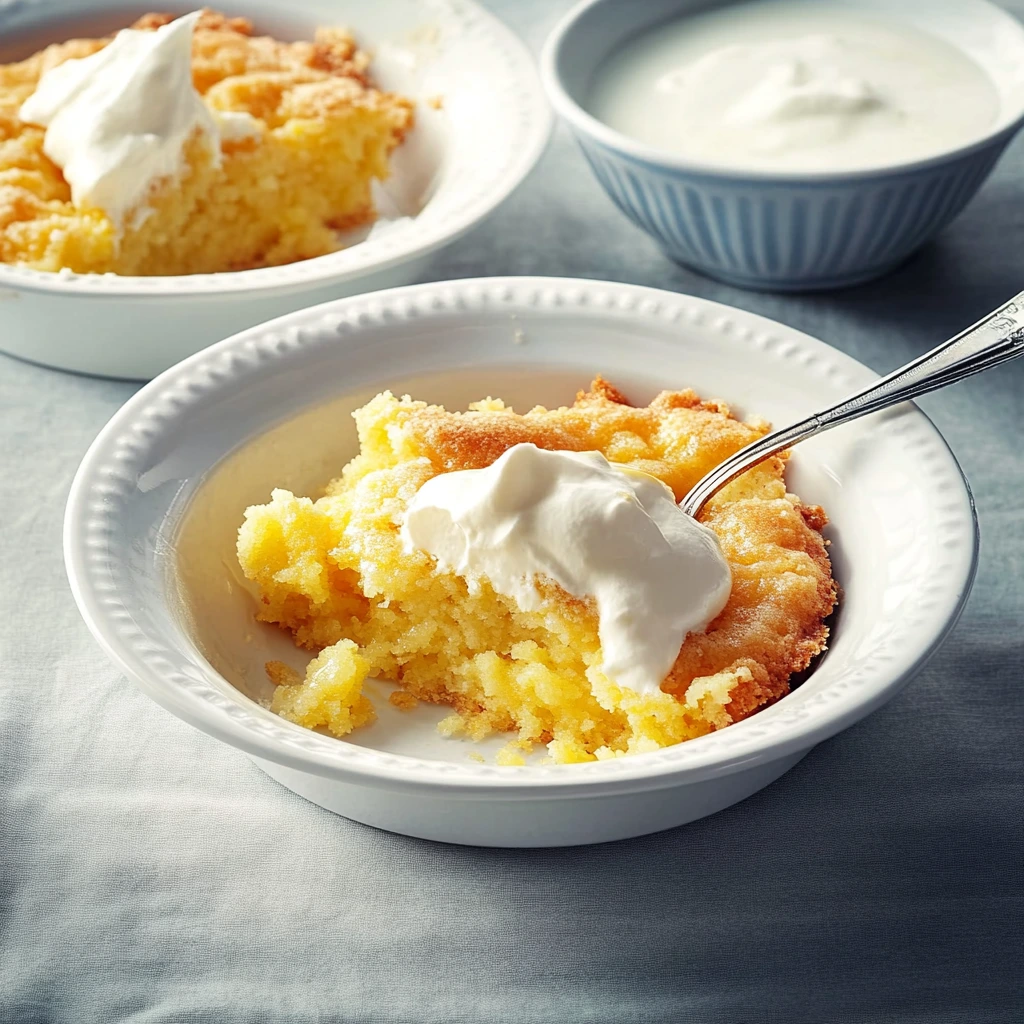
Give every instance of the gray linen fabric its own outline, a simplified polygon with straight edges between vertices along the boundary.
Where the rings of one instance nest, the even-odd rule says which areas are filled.
[[[111,667],[82,624],[66,586],[61,557],[61,515],[73,471],[91,439],[135,386],[68,375],[0,357],[0,1020],[6,1022],[390,1022],[689,1021],[707,1024],[746,1022],[1007,1022],[1023,1020],[1024,702],[1023,360],[924,401],[973,482],[983,529],[982,563],[975,591],[954,636],[903,695],[859,725],[821,746],[774,786],[720,815],[658,836],[590,849],[515,852],[452,848],[393,836],[332,816],[277,787],[242,755],[189,728],[144,698]],[[429,277],[533,273],[618,279],[689,292],[757,311],[824,338],[883,372],[922,351],[1024,287],[1024,141],[1014,147],[980,197],[942,238],[885,281],[852,291],[811,297],[776,297],[737,291],[674,266],[611,208],[563,131],[528,184],[493,218],[436,259]],[[563,5],[505,0],[498,12],[537,45]]]

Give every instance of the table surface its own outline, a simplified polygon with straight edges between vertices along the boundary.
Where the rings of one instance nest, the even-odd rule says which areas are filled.
[[[67,587],[61,558],[61,518],[72,475],[91,439],[136,386],[57,373],[0,356],[0,1017],[13,1022],[461,1021],[920,1022],[1010,1022],[1024,1017],[1024,767],[1022,441],[1024,359],[922,401],[951,444],[973,486],[982,526],[982,556],[976,587],[958,628],[927,668],[898,698],[857,726],[821,745],[783,779],[740,805],[680,829],[625,843],[557,851],[490,851],[449,847],[387,834],[331,815],[277,787],[241,754],[190,728],[146,699],[112,668],[81,622]],[[492,219],[436,258],[428,279],[496,274],[548,274],[624,280],[703,296],[770,316],[825,340],[884,372],[975,320],[1024,286],[1024,139],[1016,142],[980,195],[942,237],[886,280],[850,291],[792,298],[738,291],[675,266],[614,210],[561,129],[536,173]],[[492,6],[536,48],[565,3],[505,0]]]

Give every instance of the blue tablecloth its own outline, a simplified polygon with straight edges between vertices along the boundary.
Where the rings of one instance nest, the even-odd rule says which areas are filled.
[[[1023,360],[922,402],[946,435],[974,487],[984,537],[976,588],[958,629],[922,675],[885,709],[818,748],[779,782],[737,807],[675,831],[621,844],[560,851],[493,851],[453,848],[389,835],[322,812],[275,785],[240,754],[189,728],[144,698],[111,667],[80,621],[64,579],[60,519],[71,478],[85,447],[134,386],[67,375],[0,357],[0,1019],[6,1022],[420,1022],[633,1021],[983,1024],[1024,1020],[1024,685]],[[675,266],[613,210],[563,131],[534,176],[493,219],[435,258],[430,278],[529,273],[618,279],[698,294],[786,321],[884,371],[933,345],[1024,287],[1024,141],[1018,140],[982,193],[940,239],[883,282],[841,293],[789,298],[736,291]],[[494,8],[536,47],[565,4],[506,0]]]

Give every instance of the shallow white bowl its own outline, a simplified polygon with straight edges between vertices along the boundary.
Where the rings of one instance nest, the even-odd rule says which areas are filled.
[[[71,488],[65,527],[66,562],[75,597],[91,630],[120,668],[158,702],[188,722],[249,754],[269,774],[308,799],[357,820],[410,835],[461,843],[508,846],[568,845],[624,838],[677,825],[728,806],[776,779],[820,741],[853,723],[894,695],[935,649],[959,615],[974,576],[978,542],[971,498],[954,458],[927,418],[912,405],[847,426],[801,444],[791,460],[789,482],[798,493],[828,509],[835,571],[844,591],[830,649],[804,683],[772,708],[716,734],[647,755],[588,765],[503,768],[470,760],[471,743],[437,735],[438,708],[397,713],[383,698],[385,683],[374,684],[381,720],[343,742],[277,719],[256,701],[270,692],[263,663],[280,657],[300,668],[306,660],[277,629],[255,623],[256,598],[236,567],[233,542],[246,505],[265,500],[274,485],[315,493],[357,449],[349,412],[384,387],[460,407],[476,397],[499,394],[519,407],[566,402],[599,371],[641,402],[663,389],[689,385],[780,423],[802,416],[873,378],[865,367],[819,341],[746,312],[685,296],[621,284],[541,278],[504,278],[416,286],[330,303],[247,331],[177,365],[139,392],[118,412],[92,445]]]
[[[333,254],[285,266],[250,271],[181,277],[51,274],[0,264],[0,350],[43,364],[100,375],[145,379],[225,336],[284,313],[334,298],[410,282],[423,270],[431,253],[468,231],[506,199],[538,160],[550,134],[551,116],[539,85],[531,56],[514,34],[472,0],[292,0],[218,0],[217,9],[252,18],[257,29],[285,38],[310,38],[318,25],[350,26],[360,44],[374,52],[373,75],[379,84],[421,101],[441,98],[442,110],[417,102],[417,126],[395,154],[383,204],[395,217],[365,240]],[[49,43],[77,36],[104,34],[128,23],[147,7],[136,0],[25,0],[0,6],[0,63],[20,58]],[[153,2],[148,8],[182,13],[196,7],[190,1]]]

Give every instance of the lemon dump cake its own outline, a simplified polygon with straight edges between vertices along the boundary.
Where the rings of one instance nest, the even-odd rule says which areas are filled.
[[[296,723],[342,735],[374,717],[361,685],[369,675],[395,681],[411,698],[452,706],[441,731],[477,739],[499,731],[513,734],[498,762],[513,764],[540,743],[556,763],[587,761],[658,749],[727,726],[787,694],[791,677],[823,650],[836,593],[822,531],[825,515],[786,491],[783,458],[774,458],[747,472],[713,497],[696,523],[680,524],[675,503],[705,473],[768,428],[738,421],[721,402],[701,400],[693,391],[664,392],[646,407],[633,407],[613,386],[600,379],[570,407],[519,414],[490,398],[461,413],[383,393],[355,413],[361,450],[317,501],[276,489],[269,503],[247,509],[238,540],[239,564],[261,593],[260,619],[289,629],[299,645],[319,654],[303,677],[280,664],[267,666],[276,687],[271,708]],[[601,579],[642,583],[647,589],[602,588]],[[511,560],[499,561],[500,553],[521,558],[518,582]]]
[[[204,10],[178,19],[151,13],[111,39],[76,39],[49,47],[19,63],[0,66],[0,261],[44,270],[149,275],[175,275],[237,270],[287,263],[329,253],[339,247],[338,232],[374,219],[371,182],[387,177],[389,156],[413,124],[413,106],[406,98],[374,88],[368,76],[369,58],[342,29],[318,29],[313,42],[283,42],[255,35],[250,22]]]

